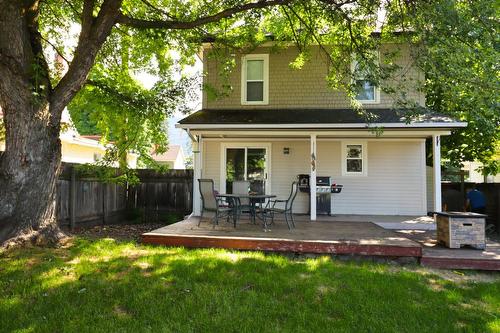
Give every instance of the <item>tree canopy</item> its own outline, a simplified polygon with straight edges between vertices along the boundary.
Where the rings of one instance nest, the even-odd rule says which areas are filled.
[[[204,38],[212,36],[221,61],[227,62],[224,70],[229,71],[232,67],[229,50],[247,50],[267,40],[265,34],[272,34],[276,44],[293,41],[299,49],[299,55],[291,65],[299,69],[309,59],[310,45],[321,45],[331,68],[328,79],[333,89],[343,89],[353,97],[356,87],[351,84],[350,54],[357,54],[361,64],[371,69],[372,80],[378,82],[388,77],[395,69],[392,63],[378,68],[372,52],[385,42],[408,42],[419,48],[414,60],[426,75],[426,82],[413,82],[425,91],[429,107],[436,111],[469,122],[468,128],[456,132],[444,141],[447,157],[456,164],[466,160],[478,160],[488,165],[490,171],[499,170],[492,158],[499,133],[498,92],[498,38],[496,18],[499,10],[489,1],[460,1],[446,0],[427,2],[375,1],[266,1],[251,3],[240,1],[213,2],[193,1],[129,0],[122,3],[115,25],[98,54],[85,88],[75,98],[70,105],[71,114],[78,123],[95,126],[105,137],[143,153],[146,145],[155,144],[162,150],[166,143],[165,129],[161,126],[166,117],[184,101],[187,90],[194,85],[176,83],[172,78],[182,66],[192,64],[200,42]],[[71,31],[81,22],[83,2],[49,1],[41,2],[41,32],[47,47],[57,51],[65,59],[74,57],[75,49],[67,46]],[[141,87],[132,76],[140,71],[158,77],[158,83],[150,90]],[[412,101],[402,100],[401,87],[392,87],[395,99],[408,106]],[[176,62],[172,56],[172,52],[180,56]],[[51,81],[57,82],[57,74]],[[379,32],[376,39],[373,32]]]
[[[498,87],[498,44],[497,24],[498,10],[489,0],[467,1],[443,0],[430,2],[374,1],[265,1],[254,3],[242,1],[227,1],[222,4],[203,1],[178,2],[137,0],[123,2],[116,24],[98,54],[86,85],[69,106],[73,118],[81,128],[103,134],[106,140],[116,141],[122,155],[125,148],[137,150],[144,160],[148,161],[148,146],[156,145],[161,153],[167,142],[163,123],[172,112],[185,105],[187,92],[197,87],[185,77],[180,84],[173,79],[184,66],[192,64],[201,40],[212,37],[222,73],[233,70],[235,51],[247,51],[266,41],[271,33],[276,44],[293,42],[301,52],[291,66],[299,70],[309,59],[311,45],[320,45],[330,68],[328,79],[332,89],[344,89],[352,98],[356,91],[350,66],[351,55],[356,54],[363,68],[368,68],[371,80],[377,83],[397,72],[397,66],[389,60],[382,66],[378,66],[373,52],[386,42],[409,43],[415,47],[415,63],[426,75],[426,82],[411,82],[426,94],[428,107],[435,111],[470,123],[466,129],[454,131],[453,135],[443,140],[444,156],[456,165],[466,160],[478,160],[486,164],[485,172],[499,172],[499,167],[494,158],[499,136]],[[49,49],[57,50],[64,59],[73,57],[75,49],[67,46],[68,32],[81,22],[81,2],[44,1],[41,5],[43,35]],[[404,86],[384,86],[386,92],[392,93],[396,103],[410,109],[417,105],[406,96]],[[145,73],[157,77],[159,82],[151,89],[142,88],[133,76],[138,73]],[[210,95],[219,96],[225,93],[206,86]],[[353,107],[360,108],[353,97]]]
[[[466,128],[453,131],[452,135],[443,138],[444,157],[456,166],[465,161],[481,161],[484,165],[483,173],[488,174],[500,173],[500,95],[500,66],[499,61],[500,39],[498,31],[499,7],[491,1],[447,1],[430,3],[421,3],[413,15],[416,37],[422,46],[417,58],[419,65],[426,75],[426,81],[423,86],[429,107],[437,112],[452,116],[469,124]]]

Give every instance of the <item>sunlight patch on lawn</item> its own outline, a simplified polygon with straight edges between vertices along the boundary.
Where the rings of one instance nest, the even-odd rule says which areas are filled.
[[[218,252],[213,254],[213,257],[218,259],[221,260],[228,261],[234,263],[235,263],[242,259],[243,258],[247,258],[250,256],[241,253],[233,252]]]
[[[150,251],[146,250],[147,249],[131,248],[126,248],[121,251],[121,255],[128,258],[132,259],[136,259],[140,257],[150,255]]]
[[[495,319],[487,324],[487,326],[490,332],[500,332],[500,319]]]
[[[64,284],[72,282],[77,281],[78,277],[73,268],[69,268],[64,266],[62,267],[57,267],[50,270],[44,273],[42,273],[40,277],[41,281],[41,285],[43,289],[50,289],[58,287]]]
[[[305,262],[306,266],[310,271],[314,271],[318,270],[321,266],[327,264],[331,264],[332,262],[330,258],[326,256],[323,256],[319,258],[307,259]]]

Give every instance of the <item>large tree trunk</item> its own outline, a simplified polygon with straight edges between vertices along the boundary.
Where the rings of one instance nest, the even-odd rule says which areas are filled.
[[[39,243],[57,243],[63,235],[57,226],[55,213],[56,205],[56,184],[61,158],[61,147],[59,138],[61,114],[64,108],[81,88],[85,81],[100,48],[109,35],[118,15],[122,0],[105,0],[101,3],[98,15],[94,18],[95,0],[84,0],[81,21],[81,31],[78,44],[68,71],[53,89],[51,84],[48,65],[44,57],[38,19],[40,0],[0,0],[0,106],[3,110],[6,133],[6,149],[0,160],[0,246],[6,241],[35,241]]]
[[[48,121],[50,117],[49,104],[34,105],[31,100],[30,91],[26,97],[26,92],[13,91],[12,93],[23,97],[15,99],[24,103],[15,105],[3,102],[6,128],[6,149],[0,161],[0,244],[8,240],[15,241],[33,241],[39,244],[52,243],[58,242],[63,235],[57,226],[55,213],[56,203],[56,181],[61,158],[61,151],[59,137],[59,125],[51,126]]]
[[[56,242],[63,236],[57,226],[55,216],[55,195],[57,172],[60,165],[60,144],[59,140],[60,120],[63,106],[49,102],[51,89],[47,65],[43,57],[38,30],[38,1],[0,1],[0,104],[3,113],[6,132],[5,151],[0,159],[0,245],[9,240],[21,241]]]

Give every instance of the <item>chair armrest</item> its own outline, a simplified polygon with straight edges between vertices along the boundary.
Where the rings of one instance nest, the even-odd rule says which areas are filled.
[[[288,200],[282,199],[275,199],[273,200],[269,200],[269,204],[271,204],[272,202],[272,204],[271,208],[275,208],[276,204],[279,203],[284,203],[286,204]]]

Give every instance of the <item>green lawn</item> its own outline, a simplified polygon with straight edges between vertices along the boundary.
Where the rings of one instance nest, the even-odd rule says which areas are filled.
[[[383,264],[345,262],[323,258],[303,260],[291,260],[281,256],[271,256],[256,252],[242,252],[218,250],[193,250],[145,246],[105,239],[91,241],[76,237],[72,245],[58,249],[28,249],[11,251],[0,255],[0,330],[7,332],[311,332],[454,332],[458,331],[481,332],[500,332],[500,276],[494,274],[492,283],[462,282],[451,282],[416,266],[402,267]]]

